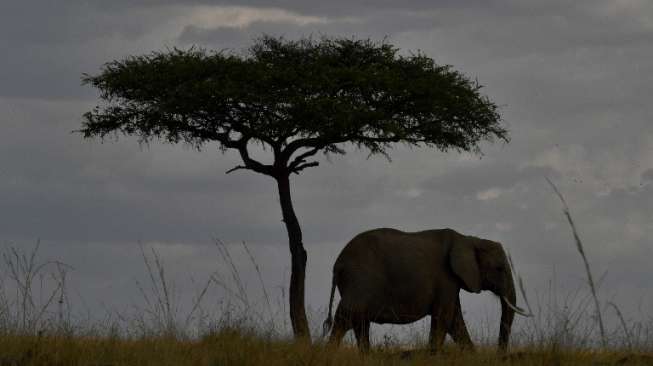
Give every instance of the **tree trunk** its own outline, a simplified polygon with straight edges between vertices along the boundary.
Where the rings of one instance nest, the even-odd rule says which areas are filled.
[[[307,254],[303,246],[301,229],[292,204],[289,177],[289,173],[285,174],[282,173],[275,177],[277,181],[282,212],[283,221],[286,227],[289,239],[289,247],[291,255],[291,272],[289,294],[290,317],[294,335],[296,339],[306,339],[310,341],[310,334],[305,309],[305,275],[307,258]]]

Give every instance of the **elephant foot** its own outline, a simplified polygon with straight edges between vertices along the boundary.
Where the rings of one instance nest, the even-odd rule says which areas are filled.
[[[499,350],[499,355],[501,355],[500,359],[505,362],[523,362],[530,355],[525,352],[521,352],[509,353],[505,350]]]
[[[476,348],[473,344],[469,343],[471,344],[462,344],[459,346],[459,350],[462,352],[467,353],[476,353]]]

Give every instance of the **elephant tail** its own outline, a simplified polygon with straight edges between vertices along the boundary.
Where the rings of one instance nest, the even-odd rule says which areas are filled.
[[[323,337],[326,337],[327,334],[331,328],[333,323],[332,312],[332,308],[335,291],[336,283],[336,276],[334,272],[333,276],[328,309],[328,316],[324,323],[323,324]]]

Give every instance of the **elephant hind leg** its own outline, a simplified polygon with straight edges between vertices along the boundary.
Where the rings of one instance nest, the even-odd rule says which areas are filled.
[[[351,313],[343,307],[341,302],[338,306],[335,313],[333,327],[329,339],[328,344],[337,347],[341,343],[342,339],[347,331],[352,328],[352,320]]]
[[[369,330],[370,332],[370,321],[362,317],[359,319],[355,319],[353,322],[353,326],[358,346],[360,351],[365,353],[369,351],[370,347]]]
[[[455,303],[442,301],[438,304],[435,304],[431,317],[431,323],[429,341],[430,349],[431,353],[439,353],[442,349],[447,332],[451,331],[453,324],[453,319],[455,311]]]

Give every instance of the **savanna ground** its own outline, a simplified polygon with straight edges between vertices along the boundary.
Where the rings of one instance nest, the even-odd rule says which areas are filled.
[[[460,351],[454,347],[449,347],[436,356],[420,350],[409,352],[397,347],[378,347],[369,354],[361,355],[354,347],[346,346],[335,350],[322,345],[311,345],[271,338],[240,330],[222,329],[214,333],[206,335],[197,340],[185,340],[158,336],[136,339],[127,339],[115,337],[81,337],[61,335],[45,336],[23,336],[6,334],[0,337],[0,348],[3,356],[0,365],[159,365],[351,365],[541,365],[653,365],[653,356],[649,353],[620,350],[590,350],[532,346],[514,349],[507,355],[497,354],[494,348],[481,348],[473,353]]]
[[[248,303],[244,284],[227,246],[216,240],[216,248],[223,262],[217,264],[228,270],[220,275],[215,272],[204,285],[200,284],[188,306],[182,307],[162,261],[156,251],[142,248],[142,259],[148,275],[144,282],[135,283],[143,296],[142,306],[135,306],[129,311],[108,311],[103,319],[75,312],[67,284],[70,268],[62,262],[40,259],[37,246],[28,252],[7,246],[2,254],[0,285],[0,366],[43,365],[117,366],[124,365],[466,365],[653,365],[653,319],[638,322],[625,320],[616,304],[605,303],[604,310],[611,306],[616,317],[606,325],[604,340],[600,335],[592,294],[588,289],[579,289],[564,296],[542,296],[533,298],[530,307],[535,317],[524,320],[513,331],[510,351],[506,354],[497,354],[493,326],[488,325],[486,335],[477,336],[478,343],[476,352],[464,351],[449,343],[442,352],[434,356],[426,350],[426,329],[414,330],[415,336],[402,339],[387,334],[375,339],[372,352],[362,355],[350,340],[337,349],[327,347],[319,336],[319,324],[313,330],[314,344],[293,342],[289,332],[278,321],[287,316],[284,306],[272,312],[273,302],[263,284],[262,275],[252,253],[244,246],[251,259],[251,269],[260,279],[263,310]],[[222,289],[224,294],[233,299],[216,309],[214,304],[206,304],[205,294],[213,287]],[[323,314],[308,314],[317,319],[323,318]],[[472,332],[477,325],[468,324]]]

